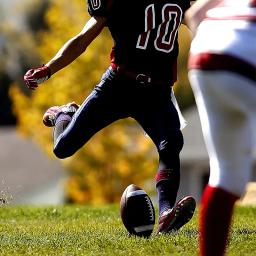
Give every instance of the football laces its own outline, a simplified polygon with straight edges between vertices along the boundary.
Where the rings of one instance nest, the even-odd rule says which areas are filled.
[[[154,221],[154,210],[150,200],[148,196],[145,197],[147,206],[149,210],[149,214],[151,222],[152,221]]]

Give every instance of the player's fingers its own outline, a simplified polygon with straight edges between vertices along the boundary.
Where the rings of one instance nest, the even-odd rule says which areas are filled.
[[[38,84],[34,82],[30,82],[32,81],[28,82],[30,81],[26,81],[26,84],[29,89],[35,90],[38,86]]]
[[[33,75],[35,70],[33,69],[29,69],[31,70],[28,70],[24,76],[25,79],[25,77],[28,78]]]

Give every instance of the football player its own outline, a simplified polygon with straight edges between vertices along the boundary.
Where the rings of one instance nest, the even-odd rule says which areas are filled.
[[[256,0],[198,0],[186,13],[186,19],[194,37],[191,45],[189,61],[189,77],[194,93],[200,116],[204,136],[210,160],[210,175],[209,182],[204,191],[200,211],[200,256],[219,256],[224,255],[227,245],[227,240],[231,224],[232,214],[235,202],[240,198],[251,175],[253,159],[252,155],[256,121],[256,10]]]
[[[91,93],[80,106],[73,102],[63,106],[55,106],[48,109],[44,115],[43,120],[45,126],[54,126],[54,152],[57,157],[64,158],[71,156],[80,148],[97,132],[118,119],[130,117],[135,119],[154,142],[159,154],[159,164],[156,176],[156,187],[158,192],[159,208],[159,220],[158,233],[163,233],[178,229],[190,220],[195,210],[195,199],[190,196],[183,198],[175,205],[178,190],[180,182],[180,163],[179,154],[183,146],[183,139],[181,128],[180,113],[173,94],[172,86],[176,80],[176,73],[178,50],[178,30],[183,19],[185,11],[191,6],[189,0],[164,0],[160,1],[152,0],[129,1],[125,0],[88,0],[88,10],[91,17],[86,23],[81,32],[69,40],[47,64],[41,67],[29,70],[24,76],[24,80],[28,87],[33,90],[61,69],[67,66],[82,54],[90,43],[98,36],[105,26],[110,30],[114,43],[110,56],[110,66],[102,76],[100,83],[93,89]]]

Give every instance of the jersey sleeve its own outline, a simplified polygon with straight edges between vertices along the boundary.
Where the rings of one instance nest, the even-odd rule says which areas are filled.
[[[106,17],[108,14],[108,0],[87,0],[88,11],[91,16],[99,16]]]

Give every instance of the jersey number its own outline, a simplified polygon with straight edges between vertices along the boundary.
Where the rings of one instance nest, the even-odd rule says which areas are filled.
[[[178,5],[174,4],[167,4],[163,6],[162,11],[162,23],[156,26],[155,9],[154,4],[150,4],[145,10],[145,28],[144,32],[139,35],[137,42],[136,48],[142,49],[146,49],[148,45],[148,41],[150,36],[150,34],[153,29],[157,29],[157,33],[156,37],[154,41],[154,46],[156,50],[168,53],[172,51],[173,49],[179,26],[181,22],[182,16],[182,11]]]
[[[93,10],[96,10],[100,8],[101,6],[101,0],[91,0],[90,3],[91,1],[91,6]]]

